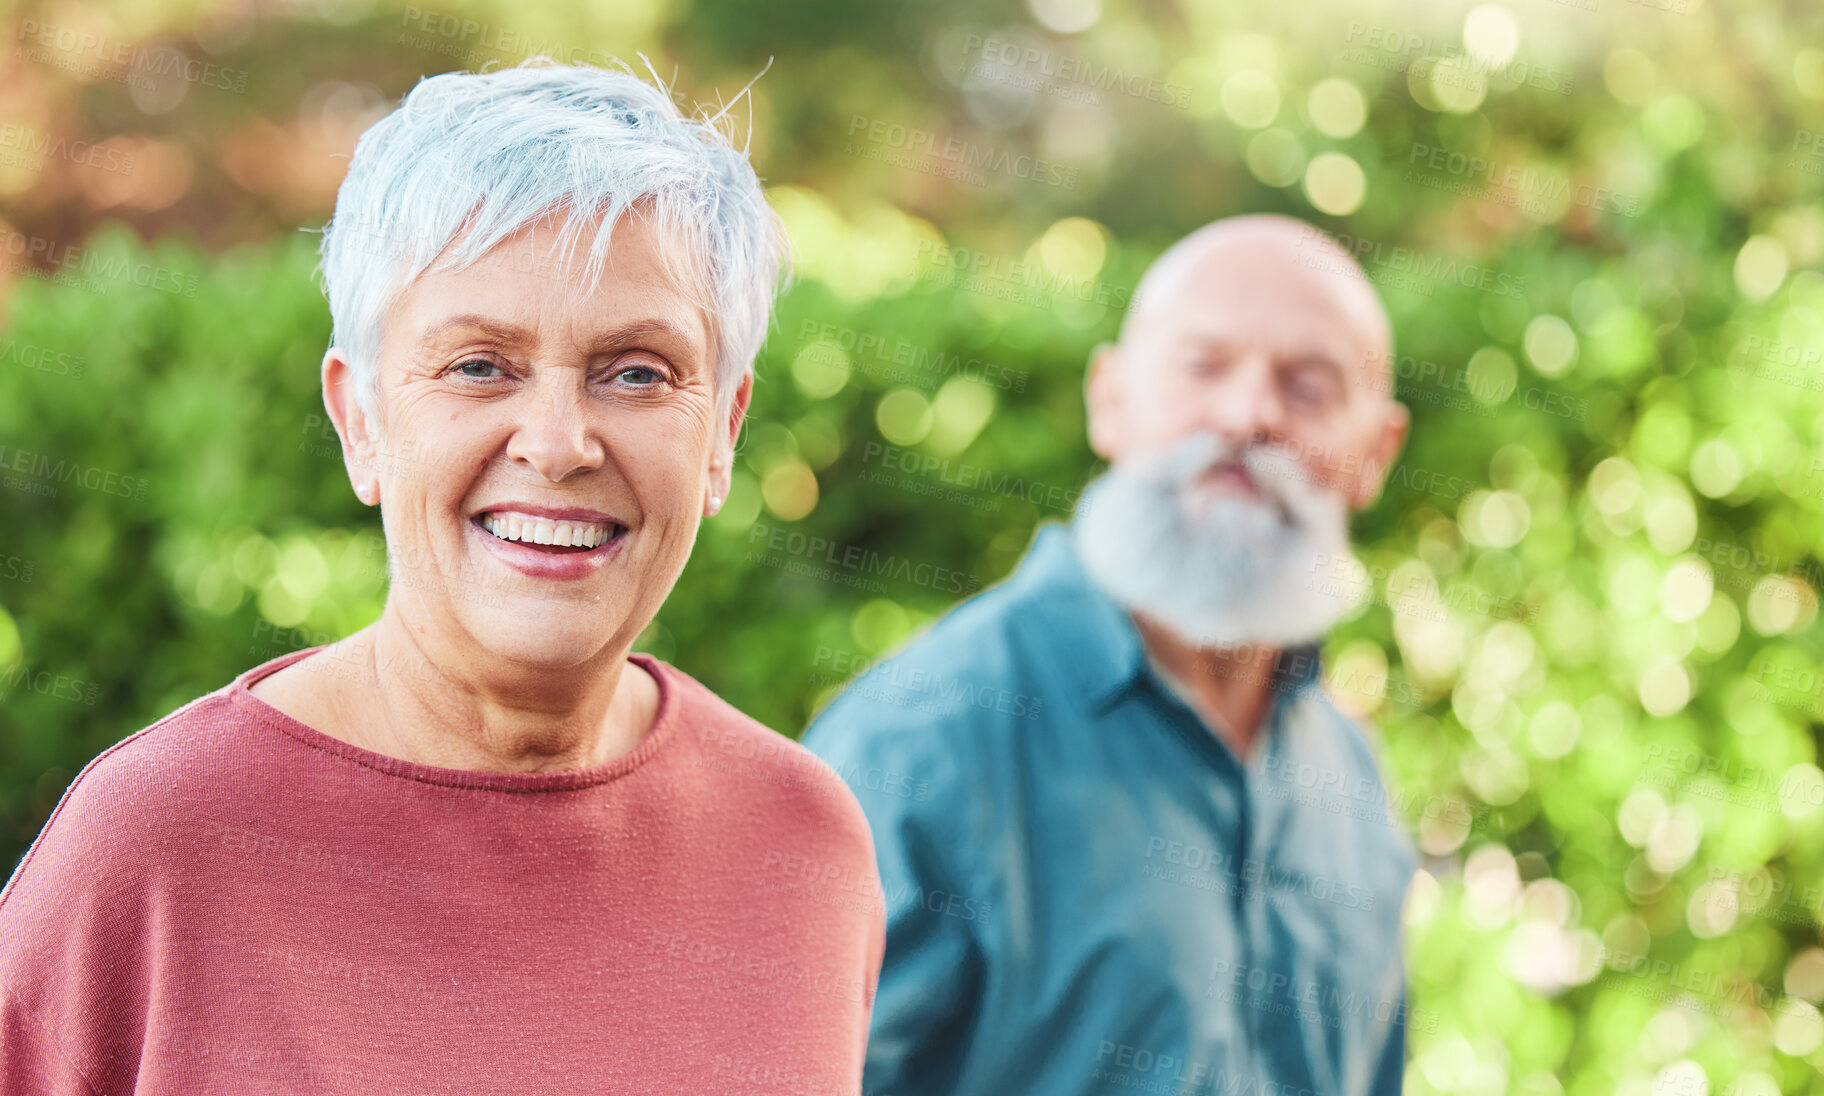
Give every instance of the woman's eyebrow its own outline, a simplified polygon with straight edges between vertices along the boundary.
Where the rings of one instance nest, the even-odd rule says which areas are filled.
[[[593,352],[623,348],[632,343],[657,338],[689,346],[694,345],[694,337],[671,319],[653,317],[620,324],[597,335],[590,346]],[[450,316],[430,327],[422,337],[421,345],[428,349],[447,333],[462,329],[475,330],[494,340],[509,344],[536,344],[538,340],[535,333],[510,322],[472,313]]]
[[[598,350],[617,349],[632,343],[656,338],[690,347],[695,345],[695,337],[678,324],[667,318],[655,317],[621,324],[601,334],[594,340],[593,347]]]
[[[508,343],[531,341],[530,333],[516,325],[478,314],[466,313],[448,317],[427,329],[420,340],[421,346],[428,349],[436,343],[440,337],[453,330],[465,328],[477,330],[493,339]]]

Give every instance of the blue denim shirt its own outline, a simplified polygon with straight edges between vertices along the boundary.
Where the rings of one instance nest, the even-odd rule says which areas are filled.
[[[867,669],[819,716],[803,740],[847,779],[870,818],[888,913],[887,947],[873,1015],[863,1088],[873,1096],[981,1096],[1161,1093],[1177,1096],[1395,1096],[1402,1084],[1405,1027],[1426,1022],[1406,1009],[1399,915],[1415,856],[1387,799],[1364,732],[1323,695],[1317,646],[1284,650],[1273,675],[1270,710],[1244,763],[1152,671],[1131,618],[1087,579],[1064,527],[1048,524],[1011,578],[960,605],[898,654]]]

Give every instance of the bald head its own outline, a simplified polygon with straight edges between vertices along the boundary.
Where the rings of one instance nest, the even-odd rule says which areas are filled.
[[[1091,441],[1111,461],[1198,430],[1219,431],[1236,444],[1278,440],[1315,455],[1308,465],[1360,506],[1372,500],[1405,432],[1407,413],[1392,397],[1391,324],[1380,299],[1354,258],[1325,233],[1296,219],[1274,215],[1248,215],[1212,222],[1173,245],[1145,272],[1115,346],[1099,352],[1090,381]]]
[[[1282,310],[1296,303],[1303,312],[1316,305],[1383,351],[1370,363],[1385,370],[1392,343],[1391,323],[1380,299],[1357,261],[1327,233],[1294,218],[1271,214],[1249,214],[1213,221],[1178,241],[1159,256],[1142,277],[1120,331],[1122,341],[1174,309],[1219,307],[1221,299]]]

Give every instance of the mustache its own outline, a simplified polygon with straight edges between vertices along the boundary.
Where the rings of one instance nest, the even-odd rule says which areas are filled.
[[[1235,443],[1217,433],[1199,430],[1139,463],[1134,473],[1156,485],[1182,492],[1206,476],[1226,467],[1242,471],[1266,501],[1277,507],[1288,520],[1301,508],[1300,503],[1322,487],[1300,461],[1297,450],[1285,443]]]
[[[1212,431],[1199,431],[1115,463],[1085,490],[1073,528],[1077,549],[1088,572],[1120,604],[1150,616],[1201,645],[1249,642],[1300,642],[1322,635],[1348,606],[1344,600],[1312,586],[1304,577],[1315,560],[1344,558],[1348,553],[1346,501],[1341,491],[1327,488],[1300,462],[1299,451],[1277,441],[1231,442]],[[1239,468],[1255,483],[1257,497],[1189,490],[1213,470],[1227,466]]]

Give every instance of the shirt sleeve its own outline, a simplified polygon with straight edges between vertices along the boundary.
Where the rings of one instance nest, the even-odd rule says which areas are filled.
[[[130,1091],[145,1044],[154,961],[149,926],[161,856],[155,832],[160,824],[149,777],[110,762],[123,755],[119,744],[89,763],[70,785],[0,895],[0,1092],[82,1096]]]
[[[984,974],[979,932],[993,908],[985,894],[975,893],[963,857],[971,846],[961,831],[967,816],[955,803],[960,795],[955,758],[931,746],[923,727],[892,726],[893,718],[877,719],[870,706],[841,699],[805,735],[804,742],[849,782],[869,819],[887,914],[885,950],[873,1010],[863,1078],[865,1096],[949,1096],[973,1027]]]
[[[52,1034],[30,1015],[4,985],[0,985],[0,1092],[41,1094],[45,1096],[97,1096],[97,1091],[65,1056]]]

